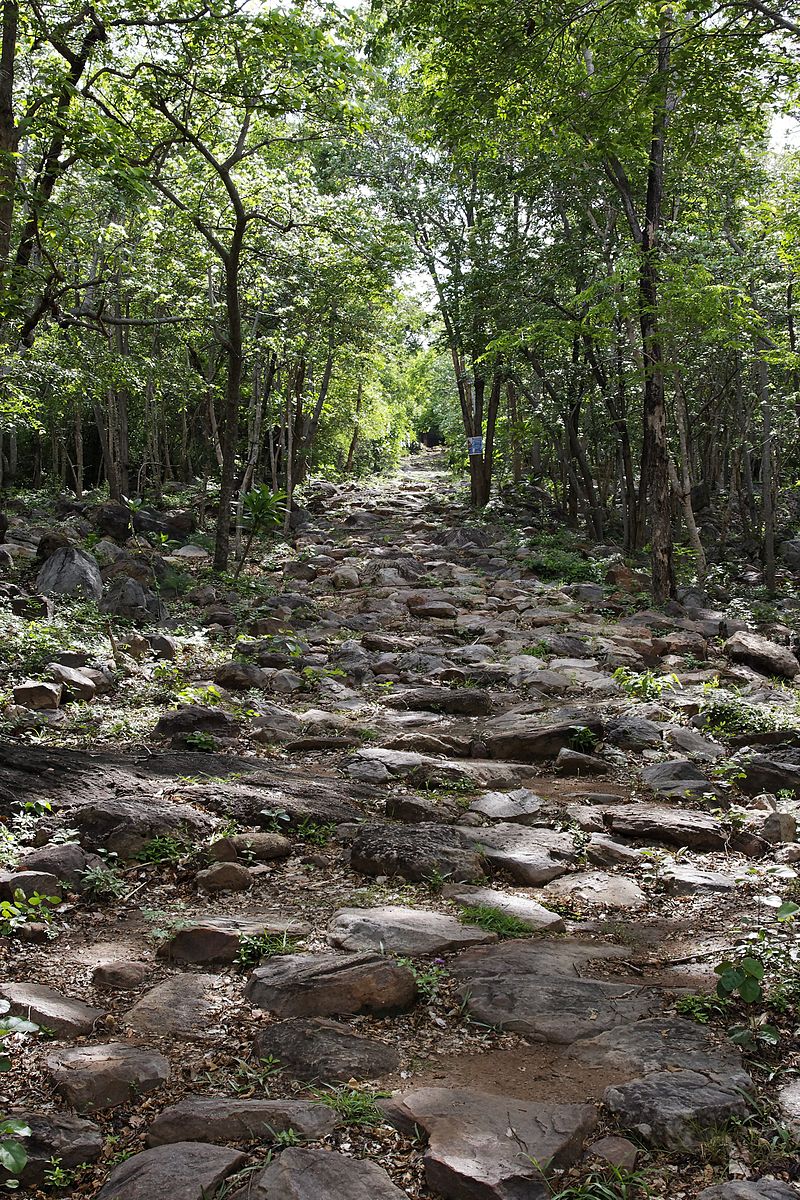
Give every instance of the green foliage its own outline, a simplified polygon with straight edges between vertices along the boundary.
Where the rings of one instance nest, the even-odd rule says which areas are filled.
[[[431,963],[418,964],[413,959],[406,957],[396,957],[396,964],[409,970],[413,976],[420,996],[429,1003],[434,1003],[438,998],[442,987],[450,978],[450,973],[444,965],[444,960],[436,959]]]
[[[125,895],[127,888],[125,881],[116,868],[106,865],[90,867],[80,873],[82,891],[87,895],[99,900],[118,899]]]
[[[528,569],[545,579],[566,583],[598,582],[602,579],[603,563],[590,558],[585,554],[566,543],[562,536],[542,534],[525,563]]]
[[[4,1186],[12,1190],[18,1186],[18,1181],[14,1177],[20,1175],[26,1165],[28,1157],[23,1140],[31,1135],[31,1129],[23,1120],[9,1117],[0,1112],[0,1167],[12,1177]],[[10,1005],[7,1001],[0,1000],[0,1072],[7,1072],[11,1066],[10,1058],[2,1048],[9,1035],[36,1033],[39,1027],[31,1021],[9,1015]]]
[[[632,1171],[609,1164],[589,1171],[580,1181],[556,1190],[548,1184],[550,1200],[647,1200],[652,1195],[648,1183],[648,1174],[644,1171]]]
[[[728,999],[726,997],[701,994],[694,994],[679,997],[675,1003],[675,1010],[678,1015],[692,1020],[700,1024],[706,1024],[724,1015],[729,1007]]]
[[[301,947],[300,941],[287,934],[271,934],[264,932],[263,934],[242,936],[239,940],[239,947],[235,962],[241,969],[247,969],[258,964],[263,959],[271,957],[296,953]]]
[[[507,914],[497,908],[487,905],[465,906],[461,911],[461,917],[466,923],[478,926],[486,931],[495,933],[502,937],[510,938],[530,936],[531,932],[530,928],[517,918]]]
[[[20,888],[15,890],[13,900],[0,900],[0,936],[8,937],[19,933],[26,926],[32,923],[40,923],[48,926],[54,916],[53,907],[61,903],[61,897],[40,895],[37,891],[27,898]]]
[[[167,834],[154,836],[144,844],[136,856],[137,861],[144,863],[157,865],[164,864],[176,865],[185,859],[193,850],[192,845],[183,838]]]
[[[720,738],[727,738],[749,733],[770,732],[777,727],[776,719],[769,709],[749,703],[735,693],[723,695],[715,690],[710,693],[711,698],[703,703],[701,714],[706,729],[713,735]]]
[[[186,736],[185,743],[187,747],[193,749],[205,752],[214,752],[218,747],[216,738],[211,734],[205,731],[194,731]]]
[[[304,817],[296,824],[295,831],[299,839],[308,844],[319,847],[325,847],[335,835],[336,826],[335,822],[324,822],[311,817]]]
[[[592,730],[584,726],[576,726],[570,736],[570,745],[573,750],[584,753],[591,754],[596,748],[598,744],[598,737]]]
[[[323,1088],[313,1091],[319,1102],[333,1109],[347,1126],[369,1127],[383,1123],[383,1116],[376,1104],[376,1098],[388,1096],[389,1093],[349,1087],[327,1085]]]
[[[638,673],[624,667],[618,667],[613,674],[614,681],[631,697],[642,700],[659,700],[665,691],[671,691],[676,687],[680,687],[680,681],[674,673],[666,674],[659,674],[649,669]]]

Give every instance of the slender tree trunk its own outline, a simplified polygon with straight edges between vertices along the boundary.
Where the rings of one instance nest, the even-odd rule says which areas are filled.
[[[222,465],[220,483],[219,505],[213,564],[215,572],[224,572],[228,567],[230,540],[231,506],[233,501],[236,459],[238,444],[239,420],[243,364],[243,341],[239,276],[241,253],[246,224],[243,217],[237,216],[230,249],[225,258],[225,280],[227,373],[222,441]]]
[[[765,585],[770,593],[774,594],[776,590],[776,560],[773,488],[772,407],[768,368],[763,358],[757,360],[757,380],[762,419],[762,464],[761,473],[763,541],[762,545]]]
[[[363,396],[363,374],[360,374],[358,383],[354,416],[353,431],[350,441],[346,461],[343,469],[345,474],[350,474],[352,471],[360,433],[359,422]]]
[[[19,10],[17,0],[4,0],[2,7],[2,46],[0,52],[0,300],[4,297],[8,284],[6,277],[10,256],[17,172],[15,154],[17,150],[18,139],[13,106],[16,54],[16,46]]]

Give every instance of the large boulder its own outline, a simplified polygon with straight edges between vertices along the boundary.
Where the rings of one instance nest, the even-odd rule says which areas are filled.
[[[99,568],[94,558],[85,551],[77,547],[67,546],[57,550],[44,563],[37,576],[37,589],[46,595],[82,596],[87,599],[99,601],[102,595],[103,586]]]
[[[139,621],[158,620],[164,613],[164,606],[156,593],[145,587],[138,581],[124,574],[119,574],[112,579],[100,605],[101,611],[107,614]]]
[[[732,661],[741,663],[764,675],[792,679],[800,672],[800,662],[788,647],[780,645],[756,633],[747,631],[737,631],[724,645],[725,652]]]
[[[572,723],[564,723],[542,726],[537,717],[517,714],[507,714],[490,721],[484,728],[483,738],[490,758],[526,762],[556,757],[561,749],[570,749],[581,729],[588,729],[595,738],[602,736],[603,726],[599,720],[588,716]]]

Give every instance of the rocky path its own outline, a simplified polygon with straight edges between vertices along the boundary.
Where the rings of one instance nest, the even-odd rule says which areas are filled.
[[[124,754],[2,745],[0,801],[52,801],[31,848],[0,877],[0,893],[61,895],[51,939],[2,939],[2,998],[43,1030],[15,1052],[9,1094],[32,1130],[20,1195],[92,1196],[105,1200],[323,1200],[540,1200],[594,1176],[610,1179],[616,1195],[782,1200],[798,1196],[797,988],[774,1045],[743,1059],[714,1013],[703,1002],[742,929],[773,930],[774,911],[753,897],[793,895],[800,736],[791,681],[800,667],[786,648],[691,600],[658,613],[637,608],[635,575],[613,564],[606,583],[559,586],[537,577],[509,530],[470,525],[436,459],[412,462],[389,484],[335,493],[297,539],[236,658],[216,667],[207,701],[164,714],[147,742]],[[709,720],[709,701],[729,694],[774,725],[741,734]]]

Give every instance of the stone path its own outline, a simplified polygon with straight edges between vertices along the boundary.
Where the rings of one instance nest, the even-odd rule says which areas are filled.
[[[675,1014],[681,994],[713,990],[713,972],[752,893],[769,885],[769,869],[800,860],[792,800],[774,798],[800,770],[798,730],[762,744],[741,785],[756,802],[736,821],[727,820],[728,791],[711,764],[732,751],[702,725],[703,685],[716,676],[763,701],[773,674],[789,675],[796,664],[784,646],[774,663],[757,636],[743,628],[725,654],[718,638],[725,615],[678,604],[663,612],[637,611],[623,566],[613,588],[558,587],[534,576],[509,531],[467,524],[437,461],[411,463],[389,485],[331,490],[259,600],[241,660],[215,669],[216,701],[164,714],[141,756],[0,747],[0,779],[8,795],[52,799],[51,840],[0,877],[0,895],[21,887],[66,897],[57,942],[7,943],[0,997],[50,1031],[49,1042],[28,1041],[14,1107],[33,1127],[22,1194],[35,1197],[53,1158],[74,1175],[71,1194],[113,1200],[196,1200],[216,1196],[278,1200],[538,1200],[556,1191],[576,1165],[609,1162],[652,1169],[651,1194],[722,1200],[784,1200],[797,1195],[782,1158],[709,1157],[708,1141],[751,1111],[756,1084],[736,1049],[716,1030]],[[631,699],[612,677],[619,668],[675,672],[683,686],[650,700]],[[85,871],[102,865],[101,853],[121,867],[125,898],[92,896]],[[217,754],[188,750],[197,731],[216,738]],[[148,865],[136,857],[157,845],[180,852]],[[221,621],[219,596],[206,605]]]

